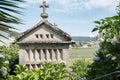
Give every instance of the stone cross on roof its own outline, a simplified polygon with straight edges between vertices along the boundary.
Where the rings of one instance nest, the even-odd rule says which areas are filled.
[[[41,14],[42,19],[47,19],[48,17],[48,15],[45,10],[46,10],[46,8],[50,7],[47,5],[45,0],[43,0],[43,2],[41,6],[39,7],[42,8],[43,8],[43,13],[41,13]]]

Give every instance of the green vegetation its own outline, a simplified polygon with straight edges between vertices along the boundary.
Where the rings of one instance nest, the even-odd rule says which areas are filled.
[[[70,54],[70,59],[81,58],[93,58],[95,54],[98,49],[97,47],[93,48],[95,47],[92,47],[88,48],[73,48],[69,50]]]
[[[4,62],[5,61],[7,61],[9,64],[9,68],[10,68],[9,72],[10,74],[14,74],[15,65],[18,64],[18,52],[19,48],[18,45],[14,44],[12,44],[8,46],[0,46],[0,53],[5,56]]]
[[[75,61],[72,65],[71,67],[72,71],[74,74],[73,80],[78,80],[82,78],[86,78],[85,77],[87,74],[88,69],[88,65],[92,64],[90,63],[92,62],[85,60],[87,59],[81,58],[83,59],[75,60]]]
[[[119,3],[118,10],[118,11],[116,15],[111,17],[108,17],[104,19],[102,19],[99,21],[94,22],[98,24],[97,25],[93,30],[94,31],[98,30],[98,32],[103,36],[101,37],[105,40],[100,43],[100,47],[98,51],[97,50],[96,55],[94,59],[94,62],[89,66],[91,69],[92,70],[88,71],[88,78],[89,80],[105,75],[110,73],[115,72],[120,70],[120,5]],[[112,75],[109,76],[98,80],[115,80],[116,78],[116,76]]]
[[[16,65],[16,67],[15,71],[16,75],[8,75],[7,78],[9,80],[62,80],[66,78],[69,78],[69,74],[66,67],[64,63],[55,64],[47,62],[43,62],[45,63],[41,63],[41,68],[30,70],[27,69],[26,66],[22,65]]]
[[[21,34],[15,31],[10,30],[12,31],[9,32],[11,38],[12,37],[16,37],[16,38]]]
[[[96,25],[96,26],[92,31],[92,32],[96,31],[100,32],[98,33],[101,34],[101,35],[104,40],[108,40],[117,39],[118,42],[120,39],[120,2],[119,5],[117,7],[117,14],[116,15],[111,17],[107,17],[103,19],[102,19],[99,21],[95,21]]]
[[[19,24],[23,21],[19,18],[14,15],[16,14],[20,14],[20,16],[22,12],[20,12],[20,9],[23,9],[17,4],[25,1],[21,0],[0,0],[0,31],[2,31],[8,33],[12,30],[9,30],[9,28],[15,29],[15,28],[10,26],[9,24],[8,26],[8,23]],[[6,35],[0,34],[0,36],[5,38],[8,39],[8,37],[4,36]],[[4,43],[4,41],[0,40],[0,41]]]
[[[0,65],[1,63],[0,67],[1,71],[0,69],[0,80],[61,80],[66,79],[66,78],[70,80],[74,80],[82,78],[86,75],[87,67],[89,65],[89,61],[88,61],[84,59],[76,60],[73,64],[70,69],[72,70],[70,72],[64,63],[60,63],[56,64],[48,62],[40,63],[41,68],[34,69],[29,71],[25,65],[18,65],[18,45],[14,44],[13,44],[9,46],[1,46],[0,49],[3,56],[4,54],[5,58],[3,59],[4,58],[0,58]],[[5,63],[5,61],[10,61],[7,63]],[[80,70],[80,72],[76,71],[79,70]]]
[[[74,62],[71,63],[73,63],[70,68],[70,70],[68,70],[68,68],[64,63],[60,63],[56,64],[48,62],[40,63],[40,67],[36,69],[28,70],[26,66],[24,65],[14,65],[18,63],[17,58],[18,60],[18,46],[14,44],[15,45],[5,46],[1,46],[0,49],[2,55],[0,55],[0,80],[62,80],[66,79],[71,80],[75,80],[86,79],[91,80],[95,78],[112,72],[119,71],[120,69],[120,28],[120,5],[119,3],[117,15],[110,17],[108,17],[99,21],[95,21],[96,25],[97,23],[96,27],[92,30],[94,31],[98,30],[98,31],[102,36],[104,40],[98,45],[100,46],[98,50],[98,48],[90,48],[92,47],[86,48],[74,48],[70,49],[70,59],[79,59]],[[100,80],[114,80],[117,78],[113,75]],[[89,58],[93,58],[93,61],[88,60]],[[14,75],[9,71],[15,72],[15,74]],[[22,1],[20,0],[11,0],[14,1]],[[6,61],[9,61],[9,64],[6,63]],[[8,0],[3,0],[4,3],[4,1],[6,2]],[[13,8],[15,6],[14,4]],[[15,69],[12,68],[16,67],[15,68]],[[2,2],[1,0],[0,2]]]

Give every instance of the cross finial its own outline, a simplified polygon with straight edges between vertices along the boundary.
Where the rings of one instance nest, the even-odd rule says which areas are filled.
[[[43,13],[41,13],[41,17],[44,19],[48,18],[48,14],[46,12],[46,8],[50,7],[47,5],[45,0],[43,0],[43,2],[41,6],[39,7],[42,8],[43,8]]]

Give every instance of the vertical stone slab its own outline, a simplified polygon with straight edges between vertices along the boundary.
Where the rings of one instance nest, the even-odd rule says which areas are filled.
[[[29,67],[31,71],[33,68],[31,64],[29,66],[31,67]]]
[[[59,49],[55,49],[57,50],[57,57],[58,63],[61,59],[60,58],[60,54]]]
[[[46,49],[47,61],[51,61],[50,58],[50,51],[47,49]]]
[[[23,64],[24,66],[26,58],[24,54],[25,52],[25,50],[24,49],[20,49],[19,52],[19,64]]]
[[[43,52],[43,49],[40,50],[41,54],[41,60],[42,62],[45,61],[45,56]]]
[[[51,49],[52,55],[52,62],[55,62],[56,61],[55,56],[55,54],[54,49]]]
[[[27,48],[25,51],[25,62],[28,63],[29,63],[29,57],[30,59],[29,54],[29,50]]]
[[[41,63],[42,58],[41,53],[41,49],[37,49],[37,51],[39,56],[39,60]]]
[[[46,49],[43,49],[44,59],[46,62],[47,60],[47,54]]]
[[[36,61],[36,59],[35,56],[36,58],[35,53],[35,49],[32,49],[33,57],[33,61]]]
[[[38,68],[37,64],[35,64],[35,68]]]
[[[57,49],[54,49],[55,59],[56,62],[58,59],[57,53]]]
[[[36,62],[39,62],[40,61],[39,56],[39,51],[38,53],[37,49],[35,49],[35,58]]]
[[[30,62],[33,62],[34,61],[33,57],[33,53],[31,48],[30,51]]]
[[[63,60],[63,50],[61,49],[59,49],[60,57],[61,60]]]
[[[52,49],[48,49],[50,58],[50,62],[51,61],[53,60],[53,56]]]
[[[67,66],[69,65],[69,54],[68,49],[63,49],[63,56],[64,54],[63,59],[64,61]]]

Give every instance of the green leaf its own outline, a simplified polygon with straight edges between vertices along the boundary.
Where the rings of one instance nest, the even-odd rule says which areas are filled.
[[[95,28],[91,31],[94,32],[98,30],[98,28]]]
[[[95,22],[93,23],[100,24],[100,21],[93,21]]]

